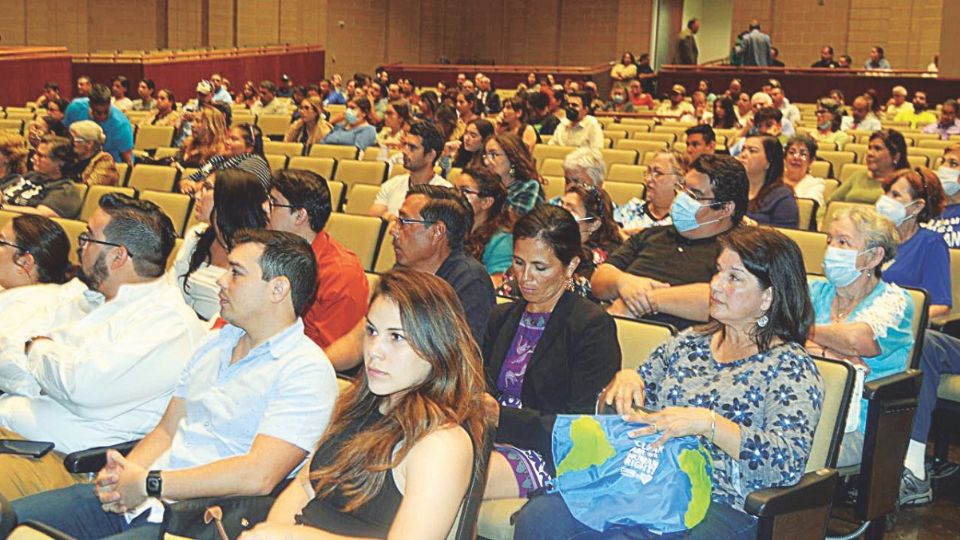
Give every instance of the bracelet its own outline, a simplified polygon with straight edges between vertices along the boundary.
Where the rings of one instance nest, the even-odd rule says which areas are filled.
[[[715,411],[711,410],[711,436],[710,441],[714,441],[716,437],[716,416]]]

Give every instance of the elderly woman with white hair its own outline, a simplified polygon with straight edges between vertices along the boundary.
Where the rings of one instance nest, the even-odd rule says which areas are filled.
[[[587,147],[579,147],[566,155],[562,165],[564,173],[564,193],[574,184],[580,184],[591,185],[602,190],[607,168],[602,153],[598,150]],[[561,206],[561,196],[550,198],[549,203],[557,206]]]
[[[70,125],[70,133],[77,158],[73,176],[86,185],[108,185],[113,186],[119,184],[119,173],[114,160],[112,156],[103,150],[105,135],[99,124],[89,120],[75,122]]]
[[[685,155],[675,151],[658,151],[648,166],[645,182],[646,192],[643,200],[636,196],[614,210],[614,220],[621,225],[623,233],[629,236],[640,232],[647,228],[672,224],[670,212],[677,188],[687,171],[689,164]]]

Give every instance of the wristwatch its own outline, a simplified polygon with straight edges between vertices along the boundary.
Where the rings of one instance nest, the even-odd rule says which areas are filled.
[[[162,482],[161,471],[157,470],[151,470],[146,477],[146,494],[150,497],[161,498]]]

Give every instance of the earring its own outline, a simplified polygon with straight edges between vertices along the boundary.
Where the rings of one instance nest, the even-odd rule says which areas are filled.
[[[756,323],[758,327],[762,328],[766,327],[769,323],[769,318],[767,314],[764,314],[758,319]]]
[[[509,176],[515,176],[516,171],[513,165],[512,167],[512,164],[508,172]]]

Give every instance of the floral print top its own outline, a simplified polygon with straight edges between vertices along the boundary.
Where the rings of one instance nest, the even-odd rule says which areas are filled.
[[[711,335],[688,329],[657,349],[638,370],[646,385],[646,406],[654,411],[670,406],[707,408],[741,426],[741,441],[739,458],[732,457],[708,441],[703,440],[714,460],[713,500],[741,509],[747,495],[758,489],[796,484],[804,473],[822,405],[823,384],[815,363],[801,346],[795,343],[784,343],[768,350],[733,362],[719,363],[713,357],[710,345]]]
[[[522,316],[516,333],[506,356],[497,381],[498,399],[501,406],[516,408],[522,408],[521,391],[526,370],[533,354],[549,320],[551,312],[537,313],[525,312]]]

